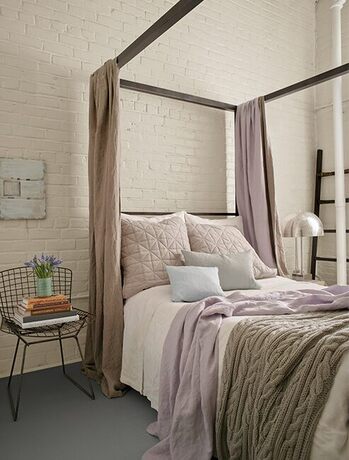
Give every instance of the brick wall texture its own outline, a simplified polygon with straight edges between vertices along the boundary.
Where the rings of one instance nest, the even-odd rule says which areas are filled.
[[[115,56],[174,4],[173,0],[0,0],[0,157],[43,159],[46,165],[47,219],[37,221],[0,221],[0,269],[19,265],[34,253],[44,251],[56,254],[74,271],[74,296],[79,306],[85,307],[88,290],[88,193],[87,170],[88,128],[88,93],[89,75],[106,60]],[[315,5],[313,1],[227,0],[207,0],[122,69],[122,77],[231,103],[240,103],[310,76],[315,73]],[[183,209],[190,211],[223,211],[234,207],[234,177],[233,116],[220,111],[122,90],[122,206],[125,211],[173,211]],[[269,132],[274,152],[277,195],[281,218],[294,211],[312,209],[315,153],[314,90],[308,90],[268,104],[267,109]],[[29,352],[28,370],[59,364],[56,347],[47,345]],[[14,341],[3,334],[0,338],[0,375],[8,374]],[[293,243],[287,240],[286,247],[291,269],[293,261]],[[77,359],[76,351],[67,345],[68,360]],[[329,32],[321,29],[322,45],[328,47],[326,40]],[[317,6],[317,14],[326,25],[327,6],[321,15]]]

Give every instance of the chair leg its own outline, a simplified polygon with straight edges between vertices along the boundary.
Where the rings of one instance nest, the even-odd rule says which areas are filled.
[[[12,364],[11,369],[10,375],[8,379],[7,390],[8,388],[8,394],[12,415],[14,421],[17,421],[19,409],[22,386],[24,368],[26,356],[26,353],[28,346],[27,344],[24,344],[22,359],[21,368],[19,379],[19,385],[16,398],[16,403],[14,400],[11,389],[11,384],[18,351],[20,339],[18,337]]]
[[[62,338],[60,334],[59,337],[60,349],[62,364],[62,370],[65,377],[70,381],[79,389],[89,397],[93,400],[95,399],[94,391],[90,380],[87,376],[86,378],[88,382],[89,390],[89,391],[86,389],[81,385],[66,372],[64,357]],[[76,341],[79,352],[81,359],[83,359],[83,357],[80,345],[77,336],[74,336],[75,341]]]
[[[90,378],[86,377],[86,378],[88,382],[90,393],[92,399],[96,399],[95,398],[93,387]],[[83,356],[80,344],[77,336],[74,337],[74,338],[76,342],[81,359],[82,363],[84,358]]]

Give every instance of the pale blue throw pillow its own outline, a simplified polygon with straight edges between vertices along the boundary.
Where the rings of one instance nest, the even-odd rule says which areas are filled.
[[[195,302],[211,296],[224,296],[224,293],[220,285],[217,267],[204,267],[182,266],[165,266],[170,280],[172,293],[171,301],[178,302]]]

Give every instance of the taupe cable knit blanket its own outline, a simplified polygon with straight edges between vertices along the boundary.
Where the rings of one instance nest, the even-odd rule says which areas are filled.
[[[310,458],[313,436],[344,352],[349,349],[349,313],[338,312],[322,314],[300,314],[288,316],[273,316],[265,318],[243,320],[234,327],[227,344],[224,360],[220,401],[217,415],[216,434],[217,451],[219,460],[306,460]]]

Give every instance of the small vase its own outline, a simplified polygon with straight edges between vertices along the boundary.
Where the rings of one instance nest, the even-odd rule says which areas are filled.
[[[36,278],[36,295],[39,297],[44,297],[51,296],[53,292],[52,291],[52,279],[51,277],[49,278]]]

